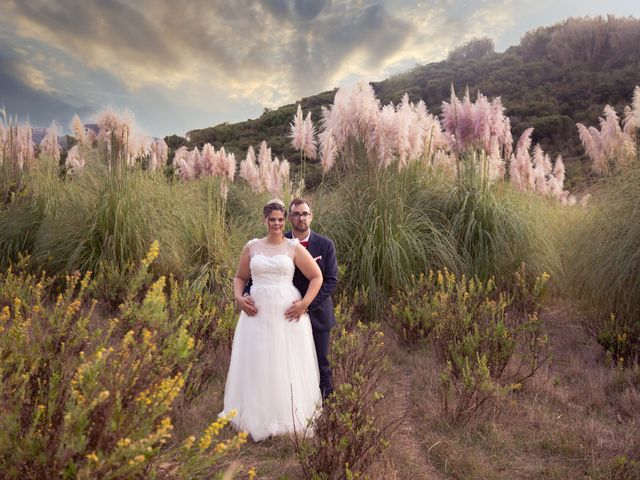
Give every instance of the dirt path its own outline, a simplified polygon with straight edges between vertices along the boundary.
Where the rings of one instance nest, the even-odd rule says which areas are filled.
[[[390,440],[385,476],[377,477],[372,471],[372,478],[387,478],[429,480],[438,480],[446,478],[428,461],[428,451],[431,445],[426,445],[415,427],[424,421],[420,416],[420,409],[417,405],[419,394],[416,390],[416,382],[420,381],[420,372],[424,366],[421,362],[420,353],[408,354],[393,336],[392,332],[385,332],[385,347],[390,359],[389,369],[384,378],[390,416],[403,418]]]

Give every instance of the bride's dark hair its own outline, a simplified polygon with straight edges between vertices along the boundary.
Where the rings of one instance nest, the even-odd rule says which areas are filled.
[[[267,218],[271,212],[278,210],[283,212],[286,219],[287,213],[284,203],[280,200],[276,198],[271,200],[264,206],[263,211],[263,218]]]

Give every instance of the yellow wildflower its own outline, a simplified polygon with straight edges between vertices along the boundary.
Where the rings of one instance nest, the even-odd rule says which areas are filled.
[[[81,303],[79,300],[76,300],[67,306],[66,312],[65,316],[69,318],[73,316],[80,309]]]
[[[145,267],[150,265],[158,257],[159,253],[159,243],[156,239],[150,247],[145,259],[142,260],[142,263]]]
[[[191,435],[185,440],[183,445],[187,450],[191,448],[195,442],[196,438],[194,435]]]
[[[257,474],[255,467],[251,467],[248,471],[247,473],[248,475],[248,480],[254,480]]]
[[[86,455],[86,457],[87,459],[96,463],[100,460],[99,459],[95,452],[93,452],[91,453]]]
[[[124,438],[117,441],[117,447],[122,448],[129,446],[131,443],[131,439],[129,438]]]
[[[199,445],[198,445],[201,452],[203,452],[211,445],[212,441],[211,435],[203,434],[204,435],[200,438]]]

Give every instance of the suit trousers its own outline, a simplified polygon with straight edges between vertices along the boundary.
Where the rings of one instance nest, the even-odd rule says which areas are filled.
[[[313,335],[318,362],[320,378],[320,389],[324,400],[333,392],[332,377],[330,365],[328,357],[329,350],[330,330],[322,331],[313,330]]]

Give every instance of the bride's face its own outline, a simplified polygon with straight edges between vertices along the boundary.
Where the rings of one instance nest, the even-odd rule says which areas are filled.
[[[284,214],[285,213],[279,210],[272,210],[269,214],[265,219],[266,226],[269,234],[280,235],[284,233],[284,228],[286,219]]]

